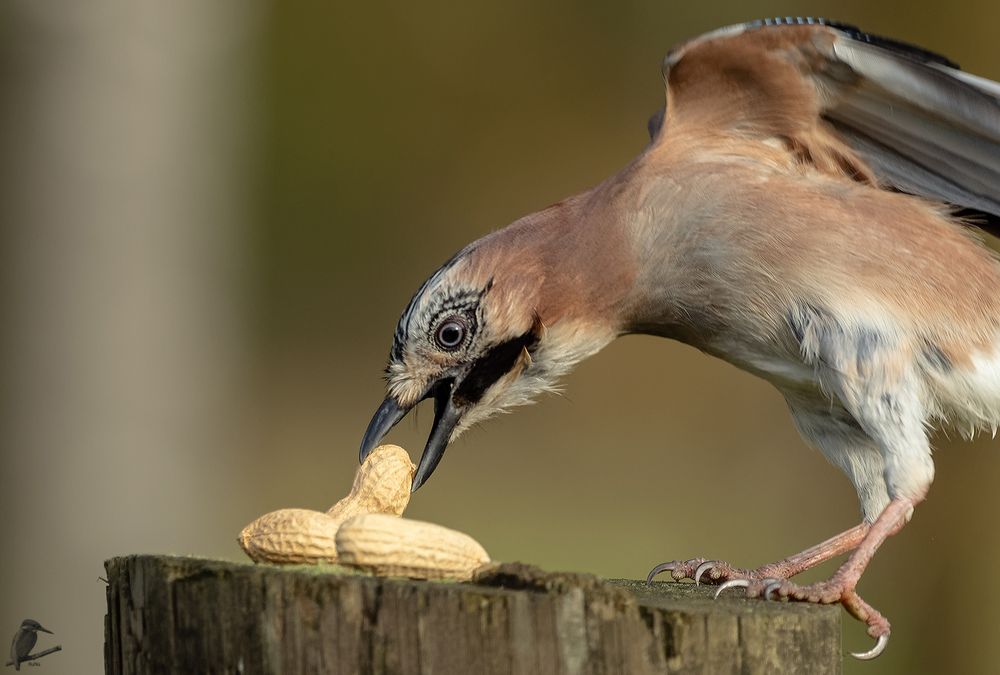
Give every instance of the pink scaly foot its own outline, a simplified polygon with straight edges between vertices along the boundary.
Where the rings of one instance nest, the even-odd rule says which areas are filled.
[[[903,527],[913,508],[913,501],[906,499],[894,499],[881,513],[850,557],[829,580],[802,586],[786,579],[754,580],[745,583],[747,597],[761,597],[767,600],[784,597],[790,600],[826,604],[841,603],[852,616],[868,625],[868,634],[877,640],[876,644],[870,651],[851,654],[860,659],[873,659],[883,652],[887,644],[892,629],[888,620],[859,596],[855,590],[858,582],[877,550],[884,541]]]
[[[723,561],[700,558],[662,563],[653,568],[647,576],[647,583],[652,582],[653,578],[662,572],[669,571],[674,581],[689,578],[698,583],[722,584],[720,591],[736,585],[744,586],[753,581],[787,579],[794,575],[853,549],[862,541],[869,528],[867,524],[863,523],[816,546],[782,560],[754,569],[735,568]]]
[[[826,604],[841,603],[852,616],[868,625],[867,634],[876,640],[876,644],[870,651],[851,654],[861,660],[873,659],[881,654],[887,645],[891,630],[891,625],[887,619],[859,596],[853,588],[848,588],[846,582],[838,580],[834,577],[827,581],[808,585],[800,585],[783,579],[768,579],[742,584],[746,586],[747,597],[761,597],[769,601],[777,596],[786,598],[790,600]]]

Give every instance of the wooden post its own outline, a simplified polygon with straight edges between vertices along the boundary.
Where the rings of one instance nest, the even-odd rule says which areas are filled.
[[[162,556],[127,556],[107,561],[106,672],[110,675],[166,673],[294,673],[454,675],[530,674],[553,675],[684,673],[841,673],[840,607],[752,601],[727,596],[712,601],[713,589],[686,584],[614,580],[606,582],[590,575],[549,573],[521,564],[502,564],[467,584],[373,578],[336,566],[290,568]]]

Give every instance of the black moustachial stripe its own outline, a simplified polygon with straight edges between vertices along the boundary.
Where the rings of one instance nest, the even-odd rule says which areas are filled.
[[[494,346],[476,362],[462,381],[453,395],[454,402],[459,405],[465,405],[479,402],[486,390],[504,375],[510,371],[523,349],[531,349],[538,341],[537,333],[530,331],[520,336]]]

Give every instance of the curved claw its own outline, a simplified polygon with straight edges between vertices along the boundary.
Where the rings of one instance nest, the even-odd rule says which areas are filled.
[[[702,563],[697,567],[693,578],[696,585],[700,585],[700,580],[703,574],[716,566],[717,561],[707,561]]]
[[[714,595],[714,599],[717,599],[722,592],[728,588],[739,587],[747,588],[749,585],[749,580],[743,579],[734,579],[725,582],[719,586]]]
[[[770,601],[773,599],[771,596],[773,592],[780,588],[782,580],[772,579],[770,581],[766,580],[761,594],[765,601]]]
[[[662,563],[655,566],[648,574],[645,583],[650,584],[655,576],[665,571],[672,571],[678,565],[677,561],[672,561],[670,562]]]
[[[871,660],[879,656],[886,648],[889,638],[889,633],[878,636],[875,646],[869,651],[857,653],[851,653],[852,656],[860,660]]]

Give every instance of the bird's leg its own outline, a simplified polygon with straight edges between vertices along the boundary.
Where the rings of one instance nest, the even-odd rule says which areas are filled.
[[[800,585],[785,579],[752,581],[747,588],[748,597],[763,597],[768,600],[777,597],[785,597],[792,600],[829,604],[839,602],[854,616],[868,625],[868,635],[878,640],[876,646],[870,652],[854,655],[864,659],[874,658],[883,650],[890,634],[890,624],[882,615],[860,598],[855,591],[857,583],[878,549],[887,538],[902,529],[912,513],[915,501],[907,498],[894,498],[877,518],[849,558],[828,581],[805,585]]]
[[[768,596],[774,594],[799,600],[822,603],[839,602],[846,591],[852,591],[877,550],[887,538],[901,529],[912,512],[913,501],[903,498],[898,498],[891,501],[875,521],[848,559],[829,580],[813,584],[801,586],[785,580],[777,584],[769,584]],[[764,585],[749,588],[748,595],[763,594]]]
[[[781,560],[753,569],[736,568],[723,561],[700,558],[662,563],[653,568],[647,577],[647,583],[663,571],[670,571],[672,579],[679,580],[686,578],[694,579],[697,583],[704,582],[713,584],[740,581],[755,581],[787,579],[799,573],[856,548],[868,532],[870,527],[868,523],[862,523],[815,546]]]

